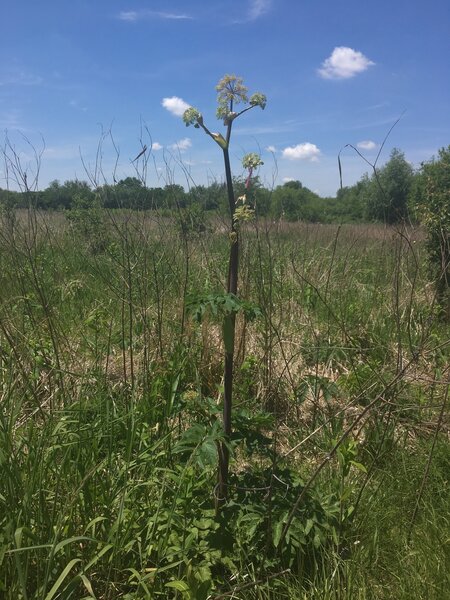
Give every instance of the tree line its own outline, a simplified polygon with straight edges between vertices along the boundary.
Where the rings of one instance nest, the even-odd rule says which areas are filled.
[[[420,169],[414,170],[402,151],[394,149],[385,165],[371,174],[366,174],[354,185],[340,188],[335,197],[321,197],[298,181],[289,181],[270,190],[263,185],[257,176],[252,179],[251,189],[246,189],[246,181],[242,178],[234,178],[234,188],[236,198],[245,193],[256,214],[289,221],[301,221],[321,223],[364,222],[382,222],[393,224],[410,220],[417,221],[429,218],[425,209],[431,190],[443,188],[444,197],[448,178],[449,147],[439,152],[438,157],[422,165]],[[105,185],[94,189],[85,181],[71,180],[61,183],[57,180],[52,181],[45,190],[22,193],[0,189],[0,205],[25,209],[31,204],[40,210],[69,210],[92,206],[117,209],[184,211],[226,213],[228,206],[226,185],[215,181],[209,185],[192,186],[187,192],[180,184],[169,184],[162,187],[148,187],[138,177],[128,177],[113,185]],[[437,206],[443,209],[450,204],[444,201]]]

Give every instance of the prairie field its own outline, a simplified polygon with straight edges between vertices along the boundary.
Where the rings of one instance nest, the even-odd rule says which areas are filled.
[[[450,325],[441,319],[427,267],[422,229],[373,225],[319,225],[259,219],[241,226],[239,299],[252,309],[252,320],[238,313],[234,378],[229,496],[226,503],[217,510],[217,448],[222,436],[223,350],[221,323],[214,311],[204,309],[210,298],[224,292],[230,242],[226,226],[212,217],[199,228],[168,212],[82,209],[68,219],[67,212],[3,211],[0,228],[0,597],[10,600],[179,598],[184,599],[444,600],[450,597],[450,424],[448,408],[450,377]]]

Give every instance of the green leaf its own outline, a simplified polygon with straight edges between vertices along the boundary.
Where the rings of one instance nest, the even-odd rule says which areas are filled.
[[[156,573],[158,574],[163,572],[168,571],[177,567],[181,564],[185,562],[184,560],[179,560],[174,562],[173,562],[160,568],[160,567],[157,568]]]
[[[185,582],[181,580],[177,580],[177,581],[168,582],[165,586],[166,587],[175,589],[183,593],[189,592],[189,587]]]
[[[304,531],[305,535],[308,535],[314,525],[314,521],[312,519],[308,519],[305,526]]]
[[[209,580],[204,580],[197,588],[196,593],[195,600],[206,600],[209,596],[210,590],[212,586],[212,582],[209,578]]]
[[[313,544],[315,548],[319,548],[320,547],[322,542],[321,541],[320,535],[317,532],[313,540]]]
[[[284,528],[284,516],[283,519],[282,519],[277,522],[273,528],[273,534],[272,538],[275,548],[277,548],[279,544],[281,537],[282,532]]]
[[[104,516],[97,516],[89,522],[89,524],[85,527],[84,532],[85,533],[91,528],[92,528],[98,523],[106,520],[108,519]]]
[[[197,454],[197,461],[200,467],[203,468],[206,466],[211,466],[216,464],[218,459],[217,452],[217,446],[215,441],[210,438],[206,438],[199,448]]]
[[[100,558],[113,548],[113,544],[108,544],[98,552],[89,562],[84,568],[85,573],[86,572],[94,565],[100,560]]]
[[[92,585],[89,579],[83,574],[80,575],[80,576],[84,586],[93,599],[96,600],[96,597],[93,590]]]
[[[61,573],[49,592],[46,596],[44,600],[52,600],[52,599],[58,591],[62,584],[65,579],[74,566],[82,560],[77,558],[71,560],[66,566]]]
[[[188,451],[192,451],[200,444],[201,444],[206,434],[206,427],[200,423],[196,423],[185,431],[173,449],[173,453],[182,453]]]
[[[55,547],[54,553],[55,555],[63,548],[67,545],[73,543],[73,542],[86,541],[96,541],[92,539],[92,538],[84,536],[76,536],[69,538],[65,539],[58,543]]]
[[[352,460],[351,463],[355,468],[363,472],[363,473],[367,473],[367,468],[362,464],[358,462]]]

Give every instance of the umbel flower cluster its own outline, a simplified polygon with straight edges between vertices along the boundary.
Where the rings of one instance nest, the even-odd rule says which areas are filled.
[[[245,112],[253,108],[258,106],[263,110],[266,105],[266,96],[258,91],[248,98],[248,89],[243,83],[243,79],[234,75],[225,75],[219,82],[216,88],[218,94],[216,116],[227,128],[227,133],[225,138],[219,133],[212,133],[206,126],[201,112],[196,107],[190,107],[183,113],[183,120],[187,127],[192,125],[196,128],[201,128],[220,145],[223,149],[228,148],[231,129],[231,125],[233,121]],[[245,105],[239,110],[235,110],[238,105]]]

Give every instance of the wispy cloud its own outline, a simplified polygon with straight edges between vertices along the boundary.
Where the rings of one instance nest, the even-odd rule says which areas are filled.
[[[190,106],[190,105],[180,98],[176,96],[172,96],[174,97],[169,97],[163,98],[162,102],[162,106],[174,115],[180,118],[184,113]]]
[[[270,9],[273,0],[250,0],[250,5],[248,11],[248,20],[255,20],[267,13]]]
[[[183,138],[170,146],[171,149],[174,150],[178,151],[183,152],[190,148],[192,145],[191,139],[189,138]]]
[[[22,69],[18,69],[12,68],[0,73],[0,87],[3,86],[17,85],[26,86],[34,86],[39,85],[43,83],[43,78],[39,76]]]
[[[288,120],[265,126],[251,126],[243,127],[238,125],[233,129],[234,135],[260,135],[265,134],[288,133],[297,131],[299,127],[314,125],[323,124],[325,120],[329,120],[331,118],[327,113],[307,120]]]
[[[131,10],[132,11],[121,11],[117,16],[118,19],[123,21],[130,22],[136,22],[142,20],[158,19],[167,20],[192,20],[193,17],[184,13],[174,13],[161,11],[145,10],[139,10],[135,11]]]
[[[398,116],[392,115],[392,116],[377,120],[359,123],[346,127],[346,129],[356,130],[361,129],[366,129],[389,125],[393,125],[398,118]]]
[[[275,146],[271,145],[270,145],[265,148],[265,149],[267,152],[274,153],[276,152],[276,150]]]
[[[357,148],[368,151],[376,149],[378,146],[374,141],[370,140],[364,140],[357,143]]]
[[[117,17],[119,20],[133,22],[138,20],[139,16],[138,12],[134,11],[121,11]]]
[[[21,116],[20,112],[16,109],[11,109],[13,110],[8,110],[0,113],[0,129],[22,129],[22,123]]]
[[[273,0],[248,0],[247,7],[242,9],[238,17],[231,20],[232,24],[244,24],[255,21],[263,16],[268,13],[271,8]]]
[[[307,142],[298,145],[285,148],[282,152],[282,157],[291,160],[308,160],[313,162],[318,160],[321,153],[318,147],[314,144]]]
[[[79,101],[76,99],[71,99],[69,102],[69,106],[72,108],[76,110],[81,110],[79,111],[85,112],[88,110],[86,106],[81,105]]]
[[[318,69],[318,73],[322,78],[329,79],[346,79],[351,78],[360,73],[366,70],[375,63],[370,60],[362,53],[351,48],[350,47],[335,47],[332,53],[322,64],[322,68]]]
[[[376,110],[390,106],[390,103],[386,101],[383,101],[383,102],[365,107],[366,108],[361,109],[361,111],[372,111]]]
[[[153,142],[151,147],[152,151],[158,151],[162,149],[164,147],[158,142]]]

